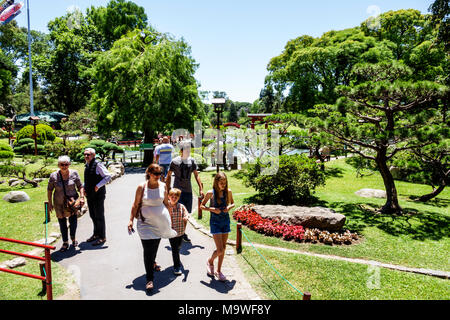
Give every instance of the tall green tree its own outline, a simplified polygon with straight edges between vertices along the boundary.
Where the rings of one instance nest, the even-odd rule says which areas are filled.
[[[95,79],[90,106],[98,115],[98,128],[100,132],[107,133],[113,130],[121,129],[125,131],[143,131],[146,143],[151,143],[157,132],[169,131],[180,128],[193,130],[195,120],[202,120],[205,115],[198,91],[198,84],[194,77],[197,65],[191,56],[190,47],[182,40],[175,41],[166,36],[160,36],[147,30],[141,31],[137,30],[116,41],[110,50],[100,53],[90,70],[91,76]],[[143,163],[151,163],[153,154],[146,151]]]
[[[376,162],[379,171],[384,183],[387,195],[387,200],[381,211],[385,213],[400,213],[402,209],[399,204],[397,191],[393,177],[389,170],[387,164],[399,151],[420,149],[430,144],[439,134],[428,122],[436,115],[437,100],[448,95],[448,87],[429,81],[411,81],[412,70],[401,63],[395,62],[388,62],[377,64],[365,64],[357,65],[353,71],[354,76],[360,80],[359,84],[347,86],[339,86],[336,91],[341,97],[336,104],[316,106],[316,113],[323,121],[320,125],[321,129],[335,138],[336,143],[345,145],[353,152],[364,158]]]
[[[143,7],[139,6],[132,1],[120,0],[111,0],[106,7],[95,7],[93,6],[87,10],[87,15],[89,23],[95,26],[100,36],[100,43],[103,50],[108,50],[112,47],[113,43],[127,33],[136,29],[142,29],[147,28],[147,16]]]

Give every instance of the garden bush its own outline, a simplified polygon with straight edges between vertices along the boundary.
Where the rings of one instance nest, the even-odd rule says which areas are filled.
[[[8,145],[1,143],[0,144],[0,160],[3,159],[10,159],[14,157],[14,153],[12,148]]]
[[[88,145],[85,146],[85,148],[91,148],[95,149],[96,153],[101,159],[103,161],[105,161],[107,156],[108,156],[111,151],[118,153],[123,153],[124,151],[122,148],[115,144],[101,140],[91,140]]]
[[[245,185],[254,187],[258,192],[261,202],[268,204],[295,205],[302,205],[310,203],[315,188],[325,183],[325,174],[320,169],[318,164],[312,159],[303,154],[299,155],[283,155],[279,157],[279,167],[277,172],[272,175],[262,175],[261,172],[266,166],[258,159],[255,164],[249,164],[244,176]]]
[[[22,138],[21,140],[17,141],[16,140],[16,145],[14,147],[14,152],[22,154],[34,154],[35,150],[35,143],[33,139],[29,138]],[[38,154],[44,154],[45,152],[44,147],[43,145],[38,143],[37,148]]]
[[[38,124],[36,126],[37,140],[38,144],[44,144],[45,141],[54,141],[56,137],[56,136],[51,127],[45,124]],[[18,131],[16,135],[17,142],[18,142],[23,139],[28,138],[32,139],[34,132],[34,127],[31,125],[27,125]]]

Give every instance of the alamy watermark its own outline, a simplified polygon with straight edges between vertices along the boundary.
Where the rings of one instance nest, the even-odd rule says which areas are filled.
[[[238,164],[244,162],[252,164],[259,160],[261,164],[261,175],[274,175],[278,172],[279,166],[280,136],[278,129],[269,130],[257,130],[249,128],[235,128],[228,127],[225,132],[215,129],[209,129],[203,130],[201,121],[194,121],[194,132],[193,136],[187,129],[177,129],[172,132],[172,140],[177,142],[175,146],[179,148],[182,146],[193,147],[194,151],[194,158],[200,158],[209,165],[224,165],[224,159],[227,164]],[[213,142],[205,147],[202,140],[212,140]]]

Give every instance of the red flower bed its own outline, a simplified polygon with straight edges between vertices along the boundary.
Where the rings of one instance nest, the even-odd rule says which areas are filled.
[[[239,222],[251,229],[259,233],[262,233],[268,236],[272,236],[281,237],[286,240],[291,240],[300,241],[304,240],[305,229],[301,226],[288,225],[268,218],[263,218],[253,210],[243,208],[245,209],[234,211],[233,216],[234,219]]]

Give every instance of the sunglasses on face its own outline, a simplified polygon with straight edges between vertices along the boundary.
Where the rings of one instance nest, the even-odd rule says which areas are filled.
[[[85,157],[91,156],[91,154],[84,154]]]
[[[67,163],[60,163],[59,165],[62,167],[67,167],[70,165]]]
[[[152,172],[151,174],[158,176],[162,175],[162,172]]]

